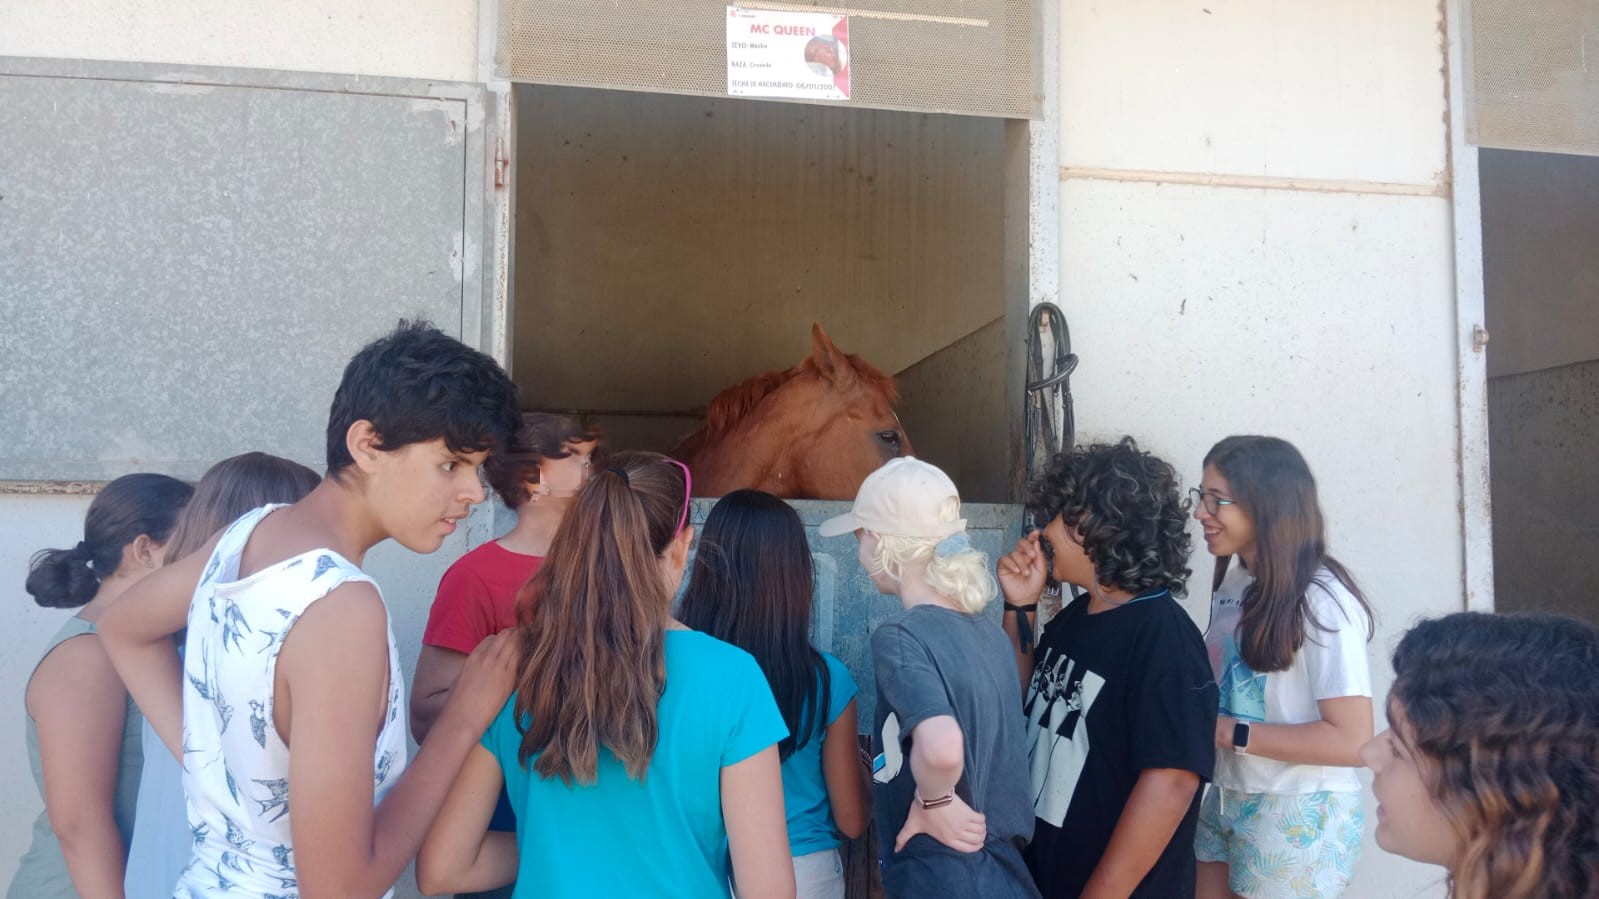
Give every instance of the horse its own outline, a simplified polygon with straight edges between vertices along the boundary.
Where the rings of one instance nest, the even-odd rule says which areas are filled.
[[[892,408],[899,396],[892,378],[859,357],[841,352],[818,324],[812,324],[812,353],[787,371],[769,371],[721,391],[709,402],[704,425],[688,436],[669,454],[686,464],[692,472],[695,496],[716,497],[740,488],[756,488],[786,499],[852,500],[865,477],[891,458],[913,454],[912,446]]]

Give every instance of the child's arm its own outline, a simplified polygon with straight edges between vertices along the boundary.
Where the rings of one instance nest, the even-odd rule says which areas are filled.
[[[1193,772],[1179,769],[1145,769],[1141,773],[1121,814],[1105,851],[1089,879],[1080,899],[1124,899],[1132,894],[1157,861],[1169,843],[1189,808],[1200,783],[1198,775]]]
[[[1322,720],[1298,724],[1278,724],[1254,723],[1250,724],[1248,754],[1295,764],[1361,767],[1358,751],[1373,735],[1372,699],[1367,696],[1347,696],[1321,700],[1317,704]],[[1233,740],[1237,719],[1218,715],[1216,737],[1217,747],[1227,752],[1235,749]]]
[[[377,897],[391,886],[417,851],[469,751],[504,704],[512,686],[514,641],[503,635],[489,638],[469,657],[452,697],[410,766],[377,809],[373,809],[373,742],[383,723],[387,685],[387,612],[375,588],[366,582],[348,582],[306,608],[283,643],[277,666],[278,724],[287,716],[290,753],[289,796],[294,813],[292,830],[301,899]]]
[[[412,690],[409,706],[409,719],[412,736],[420,744],[424,740],[445,706],[467,658],[466,653],[442,647],[423,645],[420,651],[413,676]]]
[[[864,782],[865,772],[861,763],[857,738],[858,726],[857,703],[852,699],[826,730],[822,749],[824,778],[834,823],[839,832],[849,839],[857,839],[864,833],[867,825],[866,791]]]
[[[416,874],[419,887],[426,895],[493,890],[515,881],[519,860],[514,833],[488,831],[504,780],[498,762],[488,750],[478,745],[470,753],[422,845],[417,859]]]
[[[923,720],[911,732],[912,745],[909,759],[912,775],[916,785],[916,797],[911,802],[906,822],[896,839],[895,852],[901,851],[913,835],[922,833],[955,850],[968,853],[980,850],[986,838],[986,818],[954,793],[964,769],[964,738],[958,722],[951,715],[940,715]],[[922,802],[936,800],[950,796],[949,803],[933,809],[924,808]]]
[[[76,895],[100,897],[122,897],[126,849],[113,812],[125,719],[127,694],[94,635],[68,639],[44,658],[27,686],[25,702],[37,730],[42,769],[44,799],[51,827],[59,840]]]
[[[794,897],[796,888],[786,827],[778,748],[773,744],[741,761],[721,768],[722,811],[727,831],[735,884],[740,899],[757,899],[761,897]]]
[[[150,574],[133,584],[101,616],[96,625],[104,650],[145,717],[177,760],[182,758],[182,666],[173,636],[186,626],[191,600],[204,568],[215,549],[219,534],[193,553]]]
[[[1024,694],[1033,675],[1033,646],[1024,647],[1020,638],[1019,617],[1023,615],[1036,640],[1037,628],[1036,605],[1046,585],[1046,560],[1038,545],[1039,535],[1036,531],[1018,540],[1016,547],[997,562],[996,569],[1006,607],[1002,614],[1002,626],[1011,643],[1016,659],[1022,690]]]

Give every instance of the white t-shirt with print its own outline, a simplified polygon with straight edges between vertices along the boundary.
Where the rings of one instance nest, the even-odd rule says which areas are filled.
[[[1236,560],[1213,596],[1211,622],[1206,634],[1206,643],[1219,688],[1221,714],[1253,723],[1296,724],[1320,720],[1318,701],[1343,697],[1372,695],[1368,654],[1369,616],[1341,581],[1325,568],[1319,570],[1307,592],[1313,619],[1322,626],[1307,622],[1306,639],[1287,670],[1259,674],[1250,669],[1238,653],[1235,638],[1244,590],[1255,580]],[[1296,764],[1229,751],[1218,751],[1213,782],[1219,786],[1251,793],[1303,794],[1321,791],[1357,791],[1361,787],[1353,767]]]

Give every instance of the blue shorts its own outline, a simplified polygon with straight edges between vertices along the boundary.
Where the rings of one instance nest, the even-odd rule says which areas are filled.
[[[1209,785],[1201,804],[1195,839],[1196,858],[1200,862],[1219,862],[1228,864],[1230,891],[1247,899],[1337,899],[1348,885],[1360,853],[1364,816],[1360,792],[1324,791],[1306,794],[1246,793]]]

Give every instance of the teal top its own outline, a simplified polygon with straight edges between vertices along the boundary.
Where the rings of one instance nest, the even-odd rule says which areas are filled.
[[[823,770],[823,741],[827,727],[834,723],[857,694],[857,685],[849,671],[839,659],[825,652],[822,656],[829,674],[829,697],[825,718],[818,721],[815,731],[807,743],[784,761],[781,768],[791,854],[795,857],[835,848],[840,844],[835,828]]]
[[[611,752],[601,747],[595,782],[585,786],[542,777],[517,761],[521,736],[514,722],[514,695],[485,734],[481,743],[499,760],[518,825],[519,866],[514,899],[591,899],[595,896],[728,897],[731,871],[728,842],[721,802],[720,772],[783,740],[788,733],[762,671],[749,653],[700,632],[668,630],[665,642],[666,687],[658,703],[658,740],[644,779],[635,782]]]
[[[31,846],[22,857],[17,871],[6,894],[7,899],[77,899],[60,844],[51,827],[47,812],[41,812],[34,823]],[[125,848],[133,831],[136,800],[143,755],[141,745],[143,719],[131,698],[127,702],[114,801],[114,814]],[[34,720],[25,714],[25,736],[30,768],[41,798],[44,794],[44,781],[38,735]],[[95,633],[95,624],[74,616],[68,618],[41,655],[40,662],[58,646],[72,638]]]

